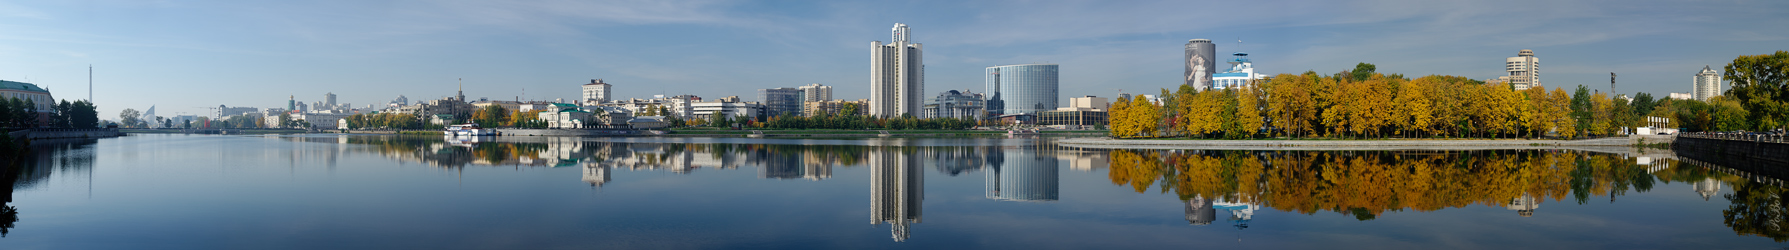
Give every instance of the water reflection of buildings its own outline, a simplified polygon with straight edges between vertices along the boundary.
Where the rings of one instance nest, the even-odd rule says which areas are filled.
[[[1700,194],[1705,201],[1709,200],[1713,196],[1719,193],[1721,189],[1721,185],[1720,181],[1713,178],[1705,178],[1707,179],[1693,183],[1693,189],[1696,193]]]
[[[1233,223],[1237,229],[1246,229],[1254,213],[1260,207],[1253,204],[1216,197],[1204,197],[1200,195],[1196,195],[1192,198],[1184,201],[1185,207],[1185,218],[1190,225],[1208,225],[1215,222],[1217,210],[1223,210],[1231,215],[1226,220]]]
[[[1039,152],[1021,149],[1012,151],[1011,157],[991,158],[985,170],[985,189],[987,198],[996,200],[1017,201],[1055,201],[1059,199],[1059,178],[1058,159],[1050,156],[1043,155]]]
[[[910,236],[908,227],[910,223],[921,223],[922,203],[924,199],[924,175],[919,155],[912,152],[907,152],[905,148],[875,148],[868,153],[868,159],[871,170],[871,224],[890,223],[892,238],[897,242],[906,240]]]
[[[1190,225],[1207,225],[1215,220],[1215,209],[1213,206],[1213,201],[1200,196],[1196,196],[1185,201],[1185,215],[1186,219]]]
[[[1533,196],[1528,193],[1524,193],[1521,197],[1515,198],[1506,206],[1506,209],[1516,211],[1522,217],[1532,217],[1535,209],[1537,209],[1539,205],[1539,201],[1534,198]]]

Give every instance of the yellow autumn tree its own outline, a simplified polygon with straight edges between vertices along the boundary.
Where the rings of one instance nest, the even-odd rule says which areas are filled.
[[[1409,81],[1399,85],[1397,96],[1392,102],[1397,111],[1392,118],[1393,123],[1401,133],[1412,132],[1420,132],[1428,128],[1433,121],[1433,114],[1431,108],[1431,101],[1427,95],[1429,87],[1427,81]]]
[[[1128,138],[1136,133],[1131,130],[1130,119],[1128,112],[1129,101],[1125,98],[1119,98],[1109,107],[1108,120],[1109,134],[1114,138]]]
[[[1562,88],[1556,88],[1550,92],[1548,100],[1552,108],[1547,116],[1554,121],[1554,125],[1553,130],[1559,133],[1559,137],[1572,138],[1578,136],[1577,125],[1576,119],[1572,119],[1570,105],[1571,97]],[[1659,105],[1665,107],[1668,105]]]
[[[1252,137],[1263,127],[1264,121],[1260,109],[1262,100],[1259,92],[1256,88],[1250,87],[1246,87],[1237,91],[1238,95],[1237,99],[1238,105],[1238,109],[1235,118],[1244,130],[1241,136],[1248,137]]]

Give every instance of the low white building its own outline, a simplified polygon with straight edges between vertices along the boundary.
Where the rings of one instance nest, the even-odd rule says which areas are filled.
[[[706,102],[695,102],[690,105],[691,114],[687,117],[706,120],[716,112],[729,117],[729,118],[743,116],[754,118],[765,111],[765,106],[756,102],[747,102],[739,101],[738,96],[731,96],[726,98],[722,98],[716,101]]]
[[[538,118],[546,122],[549,128],[558,129],[579,129],[584,128],[585,122],[590,120],[592,113],[580,109],[577,105],[561,103],[554,103],[554,108],[539,112]]]

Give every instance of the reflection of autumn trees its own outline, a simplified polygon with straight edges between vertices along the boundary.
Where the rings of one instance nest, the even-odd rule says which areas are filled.
[[[1222,198],[1307,214],[1323,211],[1351,214],[1363,219],[1373,218],[1386,211],[1432,211],[1469,205],[1504,206],[1525,194],[1541,199],[1563,200],[1569,195],[1581,204],[1593,196],[1619,196],[1631,189],[1643,192],[1651,188],[1653,179],[1631,161],[1615,155],[1572,152],[1526,151],[1397,152],[1388,151],[1300,152],[1214,151],[1173,153],[1157,151],[1115,150],[1110,152],[1111,165],[1109,177],[1115,185],[1129,185],[1141,194],[1159,180],[1159,192],[1173,192],[1185,200],[1195,196]]]

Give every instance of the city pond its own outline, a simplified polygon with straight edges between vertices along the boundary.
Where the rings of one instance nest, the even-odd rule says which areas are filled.
[[[1054,137],[884,138],[855,139],[479,137],[328,135],[221,136],[165,134],[38,142],[20,164],[23,172],[12,181],[0,249],[293,249],[794,248],[948,248],[1053,249],[1187,247],[1266,249],[1311,248],[1781,248],[1789,237],[1789,190],[1781,179],[1685,158],[1590,150],[1377,151],[1239,151],[1084,149],[1053,146]]]

